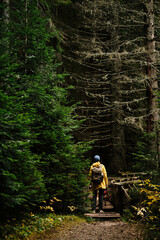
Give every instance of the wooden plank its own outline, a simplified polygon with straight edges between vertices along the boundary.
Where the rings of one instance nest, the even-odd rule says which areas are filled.
[[[113,183],[126,182],[124,183],[131,181],[139,180],[139,179],[138,175],[137,177],[130,177],[122,178],[112,179],[111,181],[111,185]]]
[[[114,182],[110,184],[112,185],[125,185],[130,184],[139,183],[142,181],[140,180],[134,180],[130,181],[120,182]]]
[[[131,202],[131,199],[128,193],[127,192],[127,191],[123,186],[121,187],[124,192],[125,196],[129,202],[130,200]]]
[[[114,209],[114,206],[108,201],[105,202],[104,200],[103,205],[103,209],[106,210],[110,211]],[[96,208],[98,211],[99,208],[98,203]]]
[[[105,202],[104,200],[103,207],[104,210],[109,210],[114,209],[114,206],[108,201]]]
[[[122,177],[127,176],[135,176],[139,175],[137,176],[142,175],[143,176],[148,175],[148,173],[142,172],[126,173],[125,172],[123,173],[124,172],[121,173]]]
[[[84,215],[88,217],[97,218],[120,218],[121,216],[119,213],[115,212],[105,212],[103,213],[85,213]]]

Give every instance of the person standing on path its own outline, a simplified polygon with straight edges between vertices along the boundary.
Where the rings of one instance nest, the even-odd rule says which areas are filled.
[[[108,182],[107,173],[104,165],[100,163],[100,157],[99,155],[95,155],[94,158],[94,163],[91,165],[89,175],[91,179],[91,186],[93,194],[93,198],[92,209],[94,214],[96,211],[97,193],[98,189],[99,191],[99,212],[102,213],[103,213],[103,197],[104,191],[108,186]],[[93,171],[96,171],[97,176],[97,180],[93,175],[94,175]],[[99,180],[98,174],[100,174],[101,172],[101,179]]]

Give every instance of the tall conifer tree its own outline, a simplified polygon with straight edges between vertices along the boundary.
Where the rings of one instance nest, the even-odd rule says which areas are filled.
[[[42,199],[57,196],[63,200],[63,209],[66,209],[69,204],[75,205],[82,209],[85,200],[79,196],[84,196],[83,190],[87,182],[84,172],[87,165],[87,160],[81,161],[86,148],[81,144],[76,144],[72,138],[72,130],[78,126],[78,122],[74,120],[74,107],[67,107],[67,90],[63,87],[64,81],[64,74],[57,74],[57,68],[59,65],[56,54],[59,50],[58,44],[59,38],[57,30],[54,26],[50,29],[44,2],[33,0],[22,0],[20,3],[15,0],[11,0],[9,4],[2,7],[9,9],[10,14],[9,21],[2,21],[3,27],[1,32],[3,47],[1,53],[1,64],[2,68],[1,75],[1,102],[3,103],[1,120],[2,124],[1,133],[1,145],[2,149],[0,157],[1,159],[1,207],[6,209],[31,205],[40,202]],[[54,49],[51,45],[51,41],[55,42]],[[6,41],[9,43],[6,48]]]

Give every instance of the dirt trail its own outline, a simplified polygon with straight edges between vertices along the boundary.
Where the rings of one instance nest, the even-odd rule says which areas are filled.
[[[134,226],[127,223],[125,223],[120,220],[116,220],[110,221],[112,220],[109,220],[105,221],[99,221],[91,223],[89,223],[83,222],[75,225],[73,224],[68,226],[64,226],[59,229],[50,236],[50,238],[45,238],[48,240],[140,240],[140,233],[135,225]]]

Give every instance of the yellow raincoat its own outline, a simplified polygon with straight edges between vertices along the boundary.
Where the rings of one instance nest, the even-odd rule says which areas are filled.
[[[93,167],[99,167],[100,165],[101,164],[102,166],[103,180],[100,184],[94,183],[92,181],[92,190],[94,191],[100,189],[100,188],[105,189],[108,187],[108,182],[107,173],[105,167],[105,166],[98,161],[98,162],[93,163],[91,166],[89,174],[90,178],[92,177],[92,171]]]

